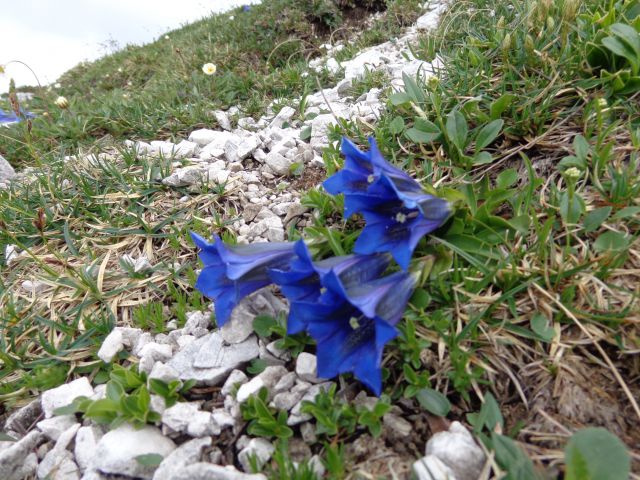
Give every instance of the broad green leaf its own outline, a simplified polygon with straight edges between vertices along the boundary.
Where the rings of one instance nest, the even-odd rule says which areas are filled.
[[[424,388],[417,392],[416,398],[424,409],[437,416],[444,417],[451,411],[451,405],[447,398],[442,393],[430,388]]]
[[[309,140],[311,137],[312,131],[311,126],[307,126],[303,128],[300,133],[300,139],[303,141]]]
[[[490,117],[493,119],[498,119],[502,114],[511,104],[516,98],[516,96],[512,94],[505,94],[500,97],[491,103],[490,110]]]
[[[588,143],[584,136],[580,134],[575,136],[573,143],[574,150],[578,159],[585,161],[587,157],[590,148]]]
[[[500,119],[497,119],[484,126],[479,132],[476,138],[476,151],[480,151],[492,143],[498,136],[504,124],[504,121]]]
[[[261,337],[269,337],[272,332],[274,327],[277,326],[277,320],[271,316],[267,315],[259,315],[254,318],[253,323],[253,328],[256,333]]]
[[[585,216],[583,223],[584,228],[585,232],[589,233],[597,230],[604,222],[608,217],[612,210],[612,207],[608,206],[598,208],[591,211]]]
[[[152,467],[156,467],[160,465],[164,458],[162,455],[155,453],[151,453],[147,454],[140,455],[135,457],[135,460],[140,464],[144,466]]]
[[[517,445],[515,441],[508,437],[500,434],[492,433],[491,438],[491,443],[495,452],[495,456],[497,463],[509,474],[505,478],[511,480],[527,479],[528,480],[535,480],[543,478],[535,469],[532,462],[528,457],[522,448]]]
[[[630,206],[622,209],[617,212],[616,213],[612,218],[615,220],[625,219],[630,217],[634,217],[640,213],[640,206]]]
[[[505,189],[510,187],[516,183],[518,179],[518,174],[517,169],[511,168],[503,171],[498,175],[496,181],[496,185],[498,189]]]
[[[499,406],[494,396],[489,391],[485,395],[484,402],[479,413],[478,418],[479,423],[475,426],[478,432],[481,430],[483,426],[487,428],[487,430],[492,431],[496,425],[504,426],[504,421]]]
[[[531,319],[530,323],[532,331],[537,334],[540,338],[546,342],[550,342],[554,338],[555,334],[555,330],[550,326],[548,320],[544,314],[537,312]]]
[[[597,238],[593,245],[594,250],[600,253],[609,252],[620,252],[625,250],[629,244],[628,238],[620,232],[614,231],[606,231]]]
[[[489,164],[489,163],[493,162],[493,158],[491,154],[485,151],[484,151],[477,153],[473,158],[473,165],[478,165]]]
[[[586,161],[575,156],[570,155],[565,157],[557,164],[560,169],[563,170],[573,167],[583,170],[586,168]]]
[[[404,129],[405,128],[405,124],[404,119],[400,116],[396,116],[391,122],[389,125],[389,130],[391,133],[396,135],[401,133]]]
[[[635,29],[629,25],[621,23],[615,23],[610,28],[611,32],[613,33],[631,48],[634,52],[637,58],[640,59],[640,33]]]
[[[397,106],[405,104],[410,102],[411,98],[407,93],[403,92],[397,92],[392,94],[391,94],[389,98],[391,102],[394,106]]]
[[[430,143],[436,140],[440,136],[440,132],[436,133],[431,133],[422,131],[417,129],[414,127],[409,129],[405,133],[406,137],[410,140],[415,143]]]
[[[615,54],[624,58],[628,61],[634,71],[637,72],[638,68],[638,63],[640,60],[633,51],[633,49],[617,38],[613,37],[607,37],[602,40],[602,44],[611,51]]]
[[[596,480],[600,479],[615,480],[625,480],[629,478],[630,470],[630,457],[624,443],[616,436],[602,427],[596,428],[586,428],[575,433],[570,439],[565,448],[565,457],[566,465],[565,480]]]
[[[581,195],[576,192],[571,195],[567,192],[563,192],[560,199],[560,213],[566,224],[576,224],[582,215],[586,207]]]
[[[425,95],[422,89],[418,85],[414,79],[405,73],[403,73],[403,80],[405,87],[406,92],[410,99],[414,102],[418,104],[424,103],[425,99]]]
[[[462,151],[466,148],[467,142],[468,128],[466,120],[462,114],[458,110],[450,112],[448,116],[447,114],[446,128],[448,139]]]

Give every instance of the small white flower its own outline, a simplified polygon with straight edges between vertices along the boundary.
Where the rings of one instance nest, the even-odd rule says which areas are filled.
[[[122,67],[120,67],[116,70],[120,73],[122,73],[123,70]]]
[[[579,169],[575,167],[570,167],[572,168],[568,168],[565,172],[565,176],[572,179],[578,179],[581,177],[581,173]]]
[[[165,40],[169,40],[171,38],[167,35],[165,35],[164,38]]]
[[[63,96],[59,96],[55,101],[55,105],[60,108],[63,109],[64,109],[68,108],[69,104],[69,101]]]
[[[58,89],[61,88],[61,84],[59,83],[55,83],[54,86],[54,88]]]
[[[216,65],[212,63],[207,63],[202,66],[202,71],[207,75],[213,75],[216,73],[217,69]]]
[[[231,15],[229,18],[229,20],[233,21],[235,17],[233,16],[235,15]]]
[[[130,81],[128,81],[127,84],[128,86],[132,86],[134,84]]]

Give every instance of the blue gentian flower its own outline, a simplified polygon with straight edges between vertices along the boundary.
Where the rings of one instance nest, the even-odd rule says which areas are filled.
[[[14,112],[7,113],[0,108],[0,124],[7,124],[16,123],[22,121],[23,117],[26,118],[34,118],[37,116],[31,112],[26,112],[21,109],[21,116],[17,116]]]
[[[3,123],[12,123],[19,122],[20,118],[14,114],[12,113],[5,113],[1,108],[0,110],[0,124]]]
[[[218,236],[214,236],[214,242],[210,244],[200,236],[192,232],[192,237],[195,243],[201,250],[199,255],[204,265],[203,269],[197,280],[195,287],[207,297],[214,301],[217,325],[222,326],[227,322],[235,306],[246,296],[272,283],[268,271],[272,268],[285,268],[295,256],[294,242],[270,243],[260,243],[248,245],[232,246],[226,246]]]
[[[242,11],[245,12],[251,11],[249,10],[251,9],[250,5],[243,5],[242,7]]]
[[[295,306],[298,315],[305,318],[308,332],[317,341],[317,375],[323,378],[331,378],[343,373],[350,372],[376,394],[380,395],[382,386],[381,365],[384,346],[399,334],[395,326],[402,317],[408,301],[415,287],[419,276],[418,272],[399,272],[367,282],[353,283],[349,285],[331,270],[322,280],[326,290],[316,302],[297,302]]]
[[[303,331],[308,325],[303,315],[299,315],[296,305],[297,302],[314,302],[318,300],[324,290],[322,279],[332,271],[345,285],[353,285],[379,277],[388,267],[390,260],[389,255],[351,255],[332,257],[314,262],[305,243],[300,239],[295,246],[295,252],[297,257],[290,262],[286,269],[271,269],[269,273],[273,281],[290,302],[290,311],[287,324],[287,334],[294,334]]]
[[[345,163],[342,169],[324,182],[323,186],[331,194],[344,194],[345,214],[347,218],[356,213],[363,213],[366,224],[354,247],[355,254],[367,254],[389,252],[403,269],[408,269],[410,260],[417,244],[422,237],[442,225],[450,213],[450,207],[447,201],[426,193],[418,183],[406,173],[390,164],[383,158],[374,139],[369,138],[370,148],[369,152],[362,152],[350,141],[344,137],[342,144],[342,151],[345,156]]]

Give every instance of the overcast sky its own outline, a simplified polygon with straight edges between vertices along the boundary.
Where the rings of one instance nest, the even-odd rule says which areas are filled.
[[[42,84],[54,82],[61,74],[81,61],[98,58],[108,51],[104,47],[112,40],[123,46],[129,43],[141,44],[151,41],[165,32],[208,15],[213,11],[223,11],[235,6],[257,2],[250,0],[0,0],[0,66],[12,60],[19,60],[28,64],[38,76]],[[0,77],[0,93],[7,91],[10,76],[15,79],[17,85],[36,84],[33,74],[21,64],[9,64],[5,75]]]

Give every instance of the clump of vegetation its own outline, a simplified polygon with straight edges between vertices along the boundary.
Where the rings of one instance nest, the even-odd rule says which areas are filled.
[[[477,0],[453,3],[444,14],[438,31],[422,35],[412,52],[419,58],[432,61],[438,54],[446,66],[436,78],[406,78],[400,93],[386,87],[387,109],[375,125],[344,121],[329,133],[332,142],[346,135],[361,145],[373,134],[384,156],[411,173],[433,193],[448,199],[456,209],[451,218],[415,251],[428,266],[402,323],[400,336],[386,351],[383,373],[385,401],[372,410],[357,409],[331,391],[304,405],[315,420],[314,452],[320,452],[331,476],[342,479],[356,468],[387,473],[383,464],[359,464],[345,440],[367,435],[373,445],[393,444],[379,424],[389,405],[401,405],[423,441],[438,428],[434,417],[466,421],[493,457],[490,467],[497,478],[527,478],[564,472],[566,478],[601,478],[626,478],[637,466],[637,451],[630,467],[626,450],[639,444],[638,293],[640,210],[638,70],[639,1],[560,1],[494,2]],[[170,159],[149,159],[123,149],[111,158],[71,169],[59,159],[59,148],[91,142],[107,133],[118,139],[171,137],[213,122],[206,112],[240,102],[246,113],[259,112],[272,98],[301,96],[329,83],[330,77],[304,78],[307,59],[339,19],[344,2],[287,2],[279,0],[239,13],[233,22],[223,15],[180,30],[146,47],[134,47],[72,71],[63,78],[61,92],[72,100],[68,111],[52,110],[51,103],[33,104],[51,115],[34,120],[31,133],[21,123],[0,139],[0,150],[15,162],[51,158],[45,170],[36,170],[34,182],[0,191],[0,252],[11,243],[28,255],[0,276],[0,400],[16,403],[73,375],[94,372],[100,368],[93,356],[101,340],[114,324],[133,323],[160,330],[161,307],[180,320],[187,308],[201,308],[203,300],[192,293],[197,259],[185,239],[188,230],[224,233],[237,214],[225,201],[225,192],[197,191],[187,205],[177,202],[184,191],[167,192],[156,180],[170,171]],[[332,222],[342,212],[343,202],[313,187],[303,201],[318,212],[303,233],[324,254],[341,255],[350,252],[363,224],[359,221]],[[299,473],[283,450],[292,433],[284,415],[270,408],[263,393],[247,404],[243,412],[254,434],[280,440],[274,468],[286,478],[314,478],[305,468]],[[388,2],[385,16],[343,53],[392,34],[407,21],[401,7],[415,1]],[[260,336],[282,339],[280,345],[297,353],[307,348],[308,337],[287,338],[281,319],[260,318],[253,327]],[[155,254],[153,280],[118,269],[117,253],[148,252]],[[50,287],[37,300],[19,291],[21,282],[36,275]],[[331,144],[323,154],[330,175],[343,163],[338,148]],[[198,72],[205,61],[218,64],[217,74],[206,78]],[[385,79],[372,76],[354,89],[385,85]],[[411,463],[421,452],[405,452],[400,460]],[[308,32],[310,14],[318,30]]]

